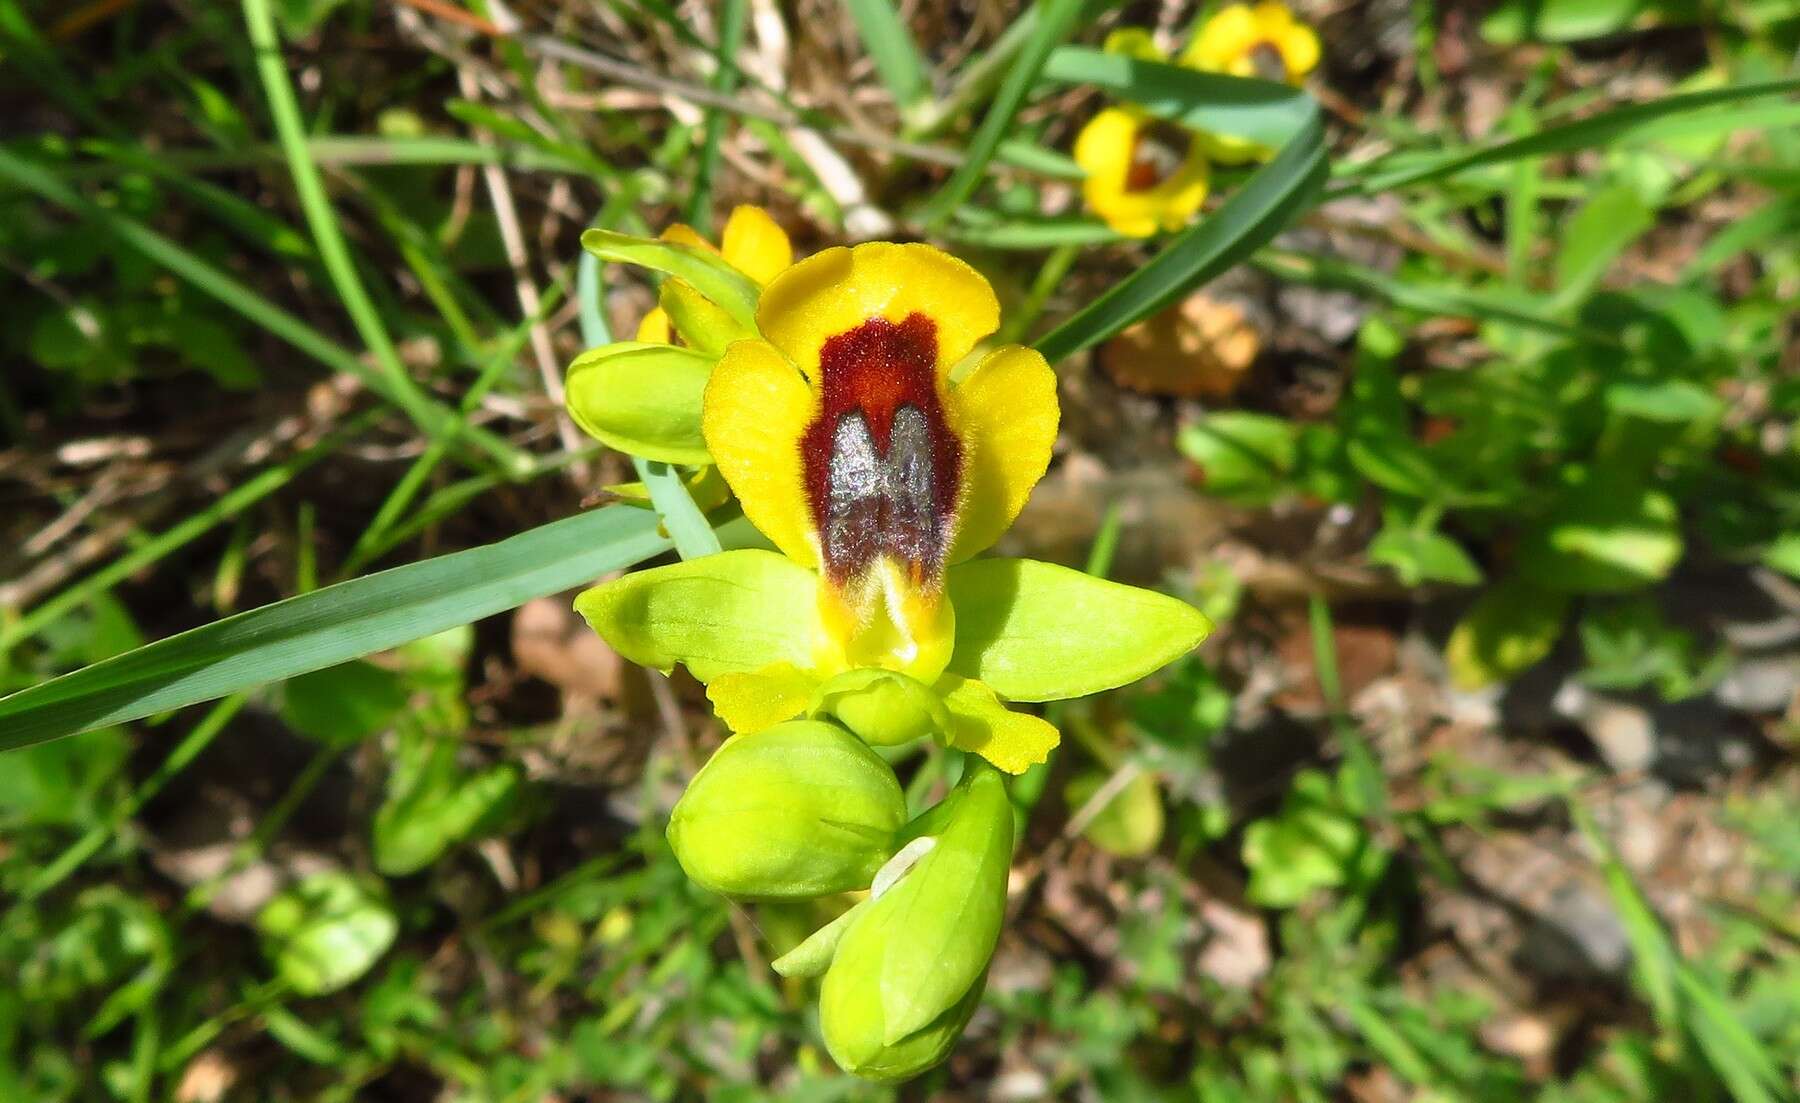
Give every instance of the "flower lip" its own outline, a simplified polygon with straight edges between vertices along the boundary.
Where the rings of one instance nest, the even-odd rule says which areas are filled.
[[[1266,39],[1256,43],[1247,53],[1254,73],[1260,79],[1278,83],[1288,83],[1290,74],[1286,59],[1277,43]]]
[[[878,315],[826,340],[820,349],[818,413],[808,425],[800,442],[807,500],[826,576],[839,585],[860,575],[884,555],[906,565],[913,583],[935,588],[953,537],[953,524],[963,476],[963,447],[947,422],[937,373],[938,347],[936,323],[916,311],[896,323]]]

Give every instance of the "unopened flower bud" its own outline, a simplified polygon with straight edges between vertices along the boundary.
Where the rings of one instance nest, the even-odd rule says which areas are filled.
[[[820,1007],[824,1039],[832,1057],[846,1070],[869,1079],[896,1080],[912,1077],[943,1060],[977,1005],[1002,921],[1013,838],[1013,812],[999,773],[973,759],[970,774],[947,801],[943,814],[929,814],[931,824],[942,825],[933,845],[901,879],[868,904],[843,933],[823,982]]]
[[[814,714],[831,715],[870,745],[891,746],[903,744],[927,735],[948,733],[951,721],[941,698],[924,684],[904,674],[877,668],[857,668],[839,674],[823,685],[814,696]]]
[[[681,865],[692,880],[710,890],[736,898],[773,900],[806,898],[865,888],[894,851],[896,834],[905,822],[905,799],[892,769],[865,744],[835,724],[813,721],[794,721],[729,739],[699,771],[674,809],[667,834]]]

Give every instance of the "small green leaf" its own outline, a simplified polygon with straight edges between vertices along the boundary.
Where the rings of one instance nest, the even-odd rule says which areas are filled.
[[[746,548],[636,572],[587,590],[576,599],[575,608],[606,641],[629,660],[667,672],[679,661],[703,682],[724,673],[753,671],[782,661],[804,670],[813,667],[812,643],[818,637],[817,576],[777,553]]]
[[[1665,577],[1682,556],[1683,543],[1675,501],[1666,492],[1602,477],[1589,477],[1569,487],[1541,523],[1522,538],[1516,561],[1520,576],[1541,587],[1572,593],[1617,593],[1645,587]]]
[[[1711,422],[1724,411],[1724,403],[1712,391],[1692,381],[1679,379],[1667,379],[1655,381],[1619,381],[1606,386],[1604,400],[1609,410],[1649,420],[1674,424],[1689,424]]]
[[[1297,774],[1278,814],[1249,824],[1243,839],[1242,857],[1251,874],[1245,896],[1260,907],[1292,908],[1316,890],[1349,884],[1377,870],[1380,857],[1360,819],[1347,808],[1338,787],[1328,776],[1314,769]]]
[[[1139,857],[1153,852],[1161,841],[1164,827],[1163,803],[1154,778],[1150,774],[1138,772],[1110,797],[1104,807],[1087,823],[1082,835],[1102,850],[1121,857]],[[1065,801],[1072,814],[1078,812],[1108,783],[1110,775],[1103,771],[1088,770],[1072,779],[1065,789]]]
[[[1266,504],[1283,492],[1299,458],[1299,431],[1291,422],[1272,416],[1241,411],[1210,414],[1204,421],[1181,429],[1177,442],[1179,449],[1200,468],[1203,489],[1208,494],[1244,505]]]
[[[384,730],[407,705],[409,693],[404,680],[396,673],[363,661],[355,661],[289,679],[282,688],[281,718],[292,730],[329,745],[350,746]]]
[[[1540,588],[1517,580],[1510,580],[1487,590],[1474,604],[1452,631],[1444,654],[1454,683],[1462,689],[1474,689],[1509,679],[1547,656],[1561,635],[1569,599],[1565,594]]]
[[[466,775],[455,763],[456,744],[432,732],[424,737],[431,741],[430,759],[420,771],[405,779],[407,783],[390,793],[374,817],[372,837],[376,869],[387,876],[406,876],[425,868],[462,840],[479,834],[511,805],[523,778],[517,765],[504,764]]]
[[[337,870],[312,875],[274,897],[256,918],[265,949],[283,980],[304,997],[338,991],[360,978],[392,946],[399,924],[388,902],[352,875]]]
[[[1795,578],[1800,578],[1800,532],[1788,532],[1775,539],[1763,552],[1762,561],[1765,565]]]
[[[567,370],[566,399],[570,415],[591,437],[628,454],[666,463],[703,464],[712,462],[701,431],[701,404],[716,359],[699,351],[654,343],[618,342],[584,352]]]
[[[995,558],[968,562],[949,569],[947,585],[956,614],[956,641],[950,671],[983,682],[1003,698],[1016,701],[1046,701],[1086,695],[1133,682],[1193,649],[1212,629],[1211,622],[1189,603],[1156,592],[1099,579],[1065,567],[1031,560]]]
[[[872,904],[871,899],[865,897],[829,923],[815,931],[793,949],[771,962],[771,968],[780,976],[790,978],[808,978],[820,976],[829,968],[839,944],[849,928]]]
[[[585,249],[604,260],[633,264],[659,271],[683,280],[722,309],[739,324],[754,329],[756,308],[760,292],[755,283],[730,265],[720,256],[709,251],[658,239],[642,238],[602,229],[589,229],[582,234],[581,243]]]
[[[1654,215],[1634,188],[1621,184],[1597,191],[1563,224],[1560,237],[1561,245],[1556,264],[1558,301],[1566,304],[1578,301],[1589,293],[1620,253],[1654,223]]]
[[[1367,547],[1370,561],[1392,567],[1403,585],[1414,586],[1426,581],[1438,581],[1461,585],[1475,585],[1482,581],[1482,571],[1459,543],[1442,533],[1434,531],[1419,531],[1410,526],[1393,524],[1390,520]]]

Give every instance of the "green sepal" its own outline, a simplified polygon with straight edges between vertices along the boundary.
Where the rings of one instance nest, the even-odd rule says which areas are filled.
[[[714,252],[659,239],[643,238],[600,229],[589,229],[582,234],[581,243],[586,250],[604,260],[633,264],[652,269],[686,281],[701,295],[710,300],[741,325],[754,330],[756,308],[760,292],[756,284]]]
[[[947,587],[956,611],[956,643],[949,670],[984,683],[1005,700],[1035,702],[1083,696],[1131,683],[1193,649],[1212,629],[1211,620],[1188,603],[1153,591],[1112,582],[1057,565],[1030,560],[997,558],[973,560],[948,569]]]
[[[716,358],[693,349],[653,343],[617,342],[586,351],[569,366],[565,381],[565,401],[572,419],[592,437],[621,452],[667,463],[711,464],[701,428],[701,404]]]
[[[793,721],[727,741],[695,776],[671,814],[667,836],[685,873],[702,887],[738,899],[787,900],[867,888],[882,865],[893,855],[896,836],[906,821],[905,799],[892,769],[864,743],[835,725],[812,721]]]
[[[896,746],[932,734],[947,735],[953,724],[943,702],[931,688],[904,674],[879,668],[860,668],[843,672],[823,684],[814,694],[810,712],[816,716],[832,716],[871,745]]]
[[[812,978],[824,974],[830,966],[838,946],[851,924],[871,906],[874,901],[865,898],[825,925],[816,930],[792,950],[771,962],[771,967],[778,975],[789,978]]]
[[[812,665],[811,642],[818,637],[817,576],[776,552],[745,548],[633,573],[591,588],[577,597],[574,607],[609,645],[630,661],[667,672],[679,661],[704,683],[721,674],[748,672],[782,661],[804,670]]]
[[[684,280],[671,278],[664,282],[659,293],[659,305],[669,316],[672,326],[688,346],[716,360],[732,341],[755,338],[758,332],[752,327],[741,324],[727,312],[700,293]]]
[[[946,803],[955,801],[946,825],[929,852],[852,924],[842,939],[821,991],[820,1013],[827,1047],[841,1066],[863,1074],[885,1049],[932,1030],[979,985],[995,947],[1003,917],[1013,838],[1013,811],[999,772],[977,760],[971,760],[968,774]]]

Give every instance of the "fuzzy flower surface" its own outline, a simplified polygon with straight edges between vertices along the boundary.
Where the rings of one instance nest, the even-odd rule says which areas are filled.
[[[743,549],[634,573],[583,593],[576,608],[623,656],[667,671],[679,662],[704,683],[718,715],[736,732],[754,732],[802,715],[833,718],[870,743],[894,744],[929,735],[1015,774],[1044,759],[1059,740],[1053,725],[1004,705],[1080,696],[1132,682],[1191,649],[1211,627],[1202,614],[1177,599],[1029,559],[976,558],[1010,526],[1050,461],[1059,415],[1054,374],[1038,352],[1016,344],[974,351],[999,325],[999,304],[988,282],[966,263],[926,244],[871,243],[827,250],[779,272],[761,292],[755,312],[756,337],[731,342],[709,375],[702,410],[703,445],[751,521],[777,550]]]

